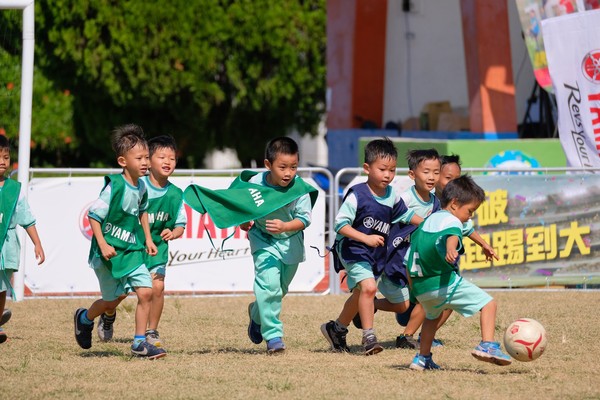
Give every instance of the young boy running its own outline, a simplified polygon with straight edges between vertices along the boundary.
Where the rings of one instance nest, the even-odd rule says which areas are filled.
[[[28,203],[21,190],[21,184],[5,176],[10,166],[10,142],[6,136],[0,134],[0,309],[2,313],[0,320],[0,343],[6,342],[7,338],[5,331],[1,328],[12,316],[11,310],[5,309],[7,290],[12,290],[11,279],[14,272],[18,270],[20,257],[20,245],[15,226],[19,225],[24,228],[34,245],[34,252],[39,265],[45,261],[45,254],[35,225],[36,221],[30,210]]]
[[[166,355],[165,350],[148,343],[145,337],[152,297],[152,280],[145,263],[147,258],[146,251],[151,256],[156,255],[157,249],[151,237],[147,214],[148,198],[146,187],[140,178],[147,173],[149,156],[148,147],[142,129],[138,126],[131,124],[116,128],[112,136],[112,146],[117,156],[117,162],[123,169],[121,174],[105,176],[105,185],[95,203],[89,208],[88,215],[93,233],[89,259],[89,263],[98,277],[102,298],[94,302],[89,309],[79,308],[74,315],[75,338],[80,347],[87,349],[91,348],[94,319],[104,313],[115,309],[131,290],[136,292],[138,302],[135,315],[135,334],[131,350],[133,355],[150,359],[160,358]]]
[[[148,142],[150,161],[150,174],[142,177],[141,180],[145,183],[148,193],[148,205],[147,212],[152,238],[158,249],[157,255],[153,257],[148,257],[147,266],[152,277],[152,299],[148,323],[148,328],[145,333],[147,342],[158,347],[164,347],[157,330],[164,305],[164,282],[168,257],[168,242],[182,236],[186,225],[187,219],[183,203],[183,193],[181,189],[171,183],[168,179],[174,171],[177,163],[177,147],[173,137],[166,135],[151,138]],[[101,315],[97,327],[98,337],[105,342],[113,337],[113,326],[116,316],[116,310],[112,310]]]
[[[376,278],[381,272],[386,258],[386,246],[391,224],[398,222],[401,218],[408,219],[412,218],[413,213],[409,212],[402,200],[389,185],[394,178],[396,169],[397,151],[393,143],[388,138],[370,141],[365,147],[365,161],[362,167],[367,175],[367,182],[358,184],[350,188],[336,216],[335,229],[338,234],[334,246],[336,270],[345,269],[347,273],[347,285],[352,292],[337,319],[324,323],[321,327],[321,331],[334,351],[349,351],[346,341],[347,327],[357,313],[360,317],[363,334],[362,343],[366,355],[378,354],[384,348],[378,343],[373,326],[374,312],[374,300],[377,289]]]
[[[468,176],[462,176],[449,182],[441,195],[441,203],[443,210],[434,213],[423,222],[413,234],[407,257],[407,267],[412,294],[422,306],[427,316],[423,325],[419,352],[413,360],[409,368],[421,371],[428,369],[441,369],[432,359],[431,347],[443,309],[453,309],[468,318],[481,310],[480,320],[482,339],[472,352],[473,356],[479,360],[500,365],[511,365],[511,358],[503,353],[498,342],[494,341],[494,332],[497,306],[495,300],[484,291],[461,277],[457,272],[456,261],[463,250],[462,243],[464,224],[468,222],[476,210],[485,199],[485,192]]]

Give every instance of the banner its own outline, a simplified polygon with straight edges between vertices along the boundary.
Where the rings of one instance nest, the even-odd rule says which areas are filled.
[[[46,262],[40,266],[36,264],[33,248],[28,238],[24,246],[26,250],[25,269],[26,296],[39,295],[99,295],[99,288],[96,276],[87,263],[92,234],[87,217],[87,210],[97,198],[103,185],[103,177],[37,178],[30,180],[28,201],[37,220],[36,224],[46,255]],[[253,292],[254,268],[246,233],[238,229],[218,229],[207,214],[200,215],[186,206],[188,221],[182,238],[170,242],[165,287],[167,293],[201,294],[206,293],[249,293]],[[306,261],[301,263],[290,288],[290,292],[312,292],[325,277],[325,259],[319,257],[316,248],[323,254],[325,243],[325,194],[321,189],[312,213],[312,223],[304,232]],[[170,181],[184,190],[191,182],[213,189],[223,189],[229,186],[235,177],[199,177],[173,177]],[[307,182],[318,188],[317,184],[308,177]],[[232,237],[221,247],[223,240],[233,233]]]
[[[600,167],[600,9],[550,19],[542,21],[544,41],[558,109],[558,126],[560,139],[566,156],[568,165],[574,167]]]

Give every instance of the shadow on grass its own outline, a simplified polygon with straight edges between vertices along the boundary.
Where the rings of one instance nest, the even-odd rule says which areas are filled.
[[[116,349],[109,349],[111,350],[97,351],[91,351],[81,352],[80,355],[83,358],[94,358],[115,357],[128,357],[131,355],[127,354],[127,355],[120,350]]]
[[[214,349],[201,349],[190,351],[183,352],[183,354],[192,355],[215,354],[235,354],[258,355],[262,355],[266,354],[266,349],[244,349],[229,347]]]
[[[409,363],[405,364],[399,365],[398,364],[389,366],[392,369],[399,370],[403,371],[408,370],[415,372],[423,372],[427,373],[438,372],[461,372],[473,374],[484,375],[519,375],[528,374],[528,371],[524,370],[516,370],[512,368],[500,367],[496,369],[492,370],[485,370],[478,368],[454,368],[440,365],[442,369],[435,371],[436,370],[428,371],[414,371],[409,368]]]

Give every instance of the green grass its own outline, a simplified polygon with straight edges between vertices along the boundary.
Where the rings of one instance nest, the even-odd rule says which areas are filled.
[[[286,353],[279,356],[267,356],[264,344],[254,346],[247,337],[247,303],[253,299],[249,296],[193,298],[167,298],[160,331],[169,353],[167,357],[154,361],[131,358],[129,351],[133,331],[135,300],[130,298],[120,307],[115,328],[115,341],[108,343],[95,342],[90,350],[80,350],[73,337],[73,313],[76,308],[90,305],[93,299],[33,299],[18,303],[7,303],[13,312],[13,319],[4,327],[11,339],[0,346],[0,391],[2,398],[19,399],[141,398],[146,399],[346,399],[350,398],[389,399],[421,397],[431,399],[582,399],[600,398],[600,388],[596,372],[600,346],[598,339],[598,311],[600,292],[595,291],[490,292],[499,302],[496,337],[500,339],[506,326],[519,317],[535,318],[545,326],[549,337],[548,349],[539,360],[528,363],[515,362],[509,367],[499,367],[477,361],[469,353],[479,339],[479,320],[477,316],[469,319],[454,315],[437,335],[447,344],[442,349],[434,349],[434,360],[446,370],[420,373],[407,369],[415,351],[394,348],[394,339],[402,331],[391,313],[377,312],[375,320],[377,333],[386,350],[374,357],[361,356],[360,332],[351,326],[348,338],[353,354],[332,354],[318,329],[321,324],[337,316],[347,296],[291,296],[285,299],[282,316],[285,326]]]

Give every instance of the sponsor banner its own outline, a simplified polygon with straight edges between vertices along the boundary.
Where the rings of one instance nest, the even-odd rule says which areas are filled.
[[[558,108],[558,126],[560,139],[567,158],[568,165],[574,167],[600,167],[600,9],[544,20],[542,24],[547,56]]]
[[[66,295],[99,294],[99,286],[95,275],[87,262],[90,245],[91,231],[87,218],[87,210],[96,199],[103,185],[103,177],[53,178],[35,178],[30,181],[28,200],[37,221],[36,226],[41,238],[46,255],[46,262],[41,266],[37,266],[30,241],[26,242],[25,273],[26,295]],[[188,222],[182,238],[170,242],[165,285],[167,293],[183,293],[190,294],[252,292],[254,275],[253,262],[246,233],[237,228],[218,229],[207,214],[201,215],[186,206]],[[289,289],[293,292],[311,292],[325,277],[325,259],[319,256],[315,247],[323,254],[325,242],[325,193],[319,189],[319,196],[312,213],[312,223],[304,232],[305,237],[306,261],[301,264]],[[235,177],[172,177],[170,181],[183,189],[193,183],[213,189],[223,189],[228,187]],[[310,178],[305,178],[307,182],[318,188],[317,184]],[[231,235],[224,245],[223,240]]]

